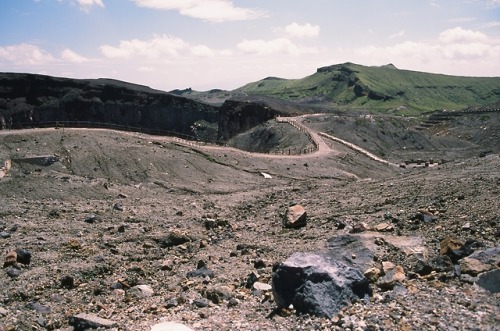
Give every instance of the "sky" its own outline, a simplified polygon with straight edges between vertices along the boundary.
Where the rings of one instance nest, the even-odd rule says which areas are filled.
[[[23,72],[75,78],[111,78],[145,85],[162,90],[184,89],[207,90],[217,88],[230,90],[270,76],[294,79],[311,75],[320,67],[347,62],[375,66],[391,63],[400,69],[464,76],[500,76],[500,0],[199,0],[0,0],[0,72]]]

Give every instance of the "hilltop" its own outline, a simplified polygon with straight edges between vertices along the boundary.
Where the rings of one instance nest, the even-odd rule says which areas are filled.
[[[313,74],[302,79],[290,80],[272,77],[248,84],[236,90],[253,95],[262,95],[309,104],[317,104],[324,107],[335,109],[364,109],[372,111],[398,111],[402,113],[429,111],[446,109],[451,110],[463,109],[472,106],[479,106],[497,102],[500,98],[500,77],[464,77],[435,74],[397,69],[393,64],[379,67],[364,66],[351,63],[344,63],[320,68]]]

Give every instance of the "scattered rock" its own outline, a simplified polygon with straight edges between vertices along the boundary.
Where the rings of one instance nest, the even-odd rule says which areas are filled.
[[[307,223],[307,214],[304,208],[300,205],[295,205],[288,207],[288,208],[285,214],[284,221],[284,226],[288,228],[299,228],[305,226]]]
[[[187,234],[186,233],[179,230],[172,230],[165,236],[158,239],[157,240],[162,248],[166,248],[181,245],[188,242],[192,240],[192,238]]]
[[[0,238],[5,239],[7,239],[11,237],[11,234],[10,233],[5,231],[1,231],[0,234]]]
[[[8,252],[7,252],[3,266],[5,268],[9,266],[15,265],[17,261],[17,253],[14,251],[10,251]]]
[[[351,303],[352,300],[367,298],[372,292],[368,281],[359,270],[349,266],[325,254],[295,253],[278,267],[272,279],[273,295],[279,308],[286,308],[291,304],[299,312],[330,318],[337,314],[341,308]]]
[[[229,300],[232,296],[232,290],[229,286],[225,286],[221,286],[211,287],[205,290],[203,294],[206,298],[215,304],[220,304],[225,300]]]
[[[387,271],[383,277],[379,278],[377,282],[377,286],[383,290],[392,290],[397,283],[401,283],[406,277],[403,267],[399,266],[395,266],[395,267]]]
[[[74,288],[74,278],[71,276],[67,275],[60,278],[60,286],[63,288],[70,289]]]
[[[394,228],[392,224],[386,223],[381,223],[379,224],[378,224],[373,228],[377,231],[382,232],[390,232],[394,230]]]
[[[118,326],[118,324],[111,320],[102,318],[98,316],[84,313],[79,313],[81,314],[75,315],[70,317],[69,322],[70,325],[73,326],[75,331],[83,331],[89,329],[106,328],[113,328]]]
[[[359,223],[357,224],[355,224],[349,232],[350,233],[356,234],[357,233],[361,233],[367,231],[366,227],[363,224]]]
[[[25,265],[29,265],[30,264],[32,255],[31,252],[25,249],[17,249],[16,251],[17,255],[17,259],[16,257],[17,262],[21,263]]]
[[[253,284],[253,288],[254,290],[263,291],[268,291],[272,289],[272,286],[268,284],[260,282],[256,282]]]
[[[207,268],[206,263],[202,262],[204,261],[199,261],[197,267],[197,269],[189,272],[188,271],[187,276],[188,278],[197,277],[206,277],[213,278],[214,276],[214,272],[211,270]]]
[[[198,298],[193,301],[193,303],[196,307],[201,308],[208,307],[210,303],[210,301],[206,299],[202,298]]]
[[[151,327],[151,331],[192,331],[194,330],[190,328],[183,324],[178,323],[174,322],[163,322],[154,325]]]
[[[127,293],[128,294],[135,297],[140,298],[150,297],[154,295],[154,290],[148,285],[136,285],[128,290]]]
[[[113,209],[119,211],[123,211],[124,209],[123,204],[121,203],[115,203],[113,207]]]
[[[481,251],[476,252],[460,260],[460,265],[462,273],[469,274],[475,276],[480,273],[488,271],[494,269],[499,268],[500,264],[500,245],[492,248]]]
[[[429,223],[437,219],[437,216],[428,210],[422,209],[418,211],[414,218],[415,219],[425,222],[423,223]]]
[[[26,305],[26,308],[33,310],[37,311],[36,312],[44,314],[52,312],[50,311],[52,310],[48,307],[41,304],[37,302],[31,302]]]
[[[13,267],[9,267],[6,272],[8,276],[12,278],[16,278],[20,276],[21,274],[21,270],[17,268]]]
[[[246,288],[252,288],[254,283],[259,279],[260,276],[255,270],[248,275],[245,285]]]
[[[85,217],[84,222],[91,224],[92,224],[97,220],[97,216],[94,214],[90,214]]]
[[[3,317],[7,315],[8,313],[9,312],[5,309],[1,307],[0,308],[0,317]]]
[[[440,242],[440,255],[447,255],[451,253],[455,250],[459,250],[463,245],[463,242],[456,238],[448,237],[447,237]]]
[[[478,277],[476,284],[482,288],[492,293],[500,293],[500,269],[496,269],[480,274]]]
[[[379,268],[371,267],[373,268],[369,268],[363,273],[366,278],[372,283],[375,283],[378,279],[379,278],[381,273]]]

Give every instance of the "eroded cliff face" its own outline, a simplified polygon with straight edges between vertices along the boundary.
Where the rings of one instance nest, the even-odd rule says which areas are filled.
[[[219,135],[218,139],[221,141],[225,141],[240,133],[276,117],[276,116],[283,115],[280,111],[272,108],[263,103],[255,102],[248,102],[242,101],[228,100],[220,107],[219,114],[219,128],[218,126]]]
[[[196,134],[193,128],[198,121],[218,123],[218,108],[164,92],[151,89],[147,87],[108,79],[85,80],[71,79],[29,74],[0,73],[0,129],[12,128],[35,127],[48,122],[73,122],[105,123],[154,130],[168,131],[192,136]],[[71,123],[64,123],[70,127]]]

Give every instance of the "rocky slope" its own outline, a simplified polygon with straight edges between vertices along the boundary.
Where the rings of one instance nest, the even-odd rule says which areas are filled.
[[[328,141],[330,151],[291,156],[250,154],[232,148],[194,145],[170,138],[104,130],[52,129],[0,132],[0,158],[13,160],[7,176],[0,179],[0,247],[5,262],[0,274],[0,330],[79,330],[97,322],[111,330],[147,330],[163,321],[174,321],[195,330],[497,330],[500,322],[499,292],[482,288],[484,274],[498,270],[498,254],[485,258],[489,250],[498,248],[500,161],[497,150],[478,156],[497,137],[495,129],[496,117],[468,119],[463,117],[440,128],[417,131],[409,125],[376,116],[357,126],[356,119],[324,115],[305,118],[303,124],[316,130],[355,137],[359,144],[377,154],[379,144],[395,162],[407,157],[406,153],[441,153],[449,162],[432,167],[391,167],[372,160],[334,141]],[[329,256],[342,255],[342,263],[358,265],[362,276],[369,280],[371,295],[349,299],[328,317],[303,312],[301,301],[294,301],[292,306],[282,307],[275,276],[277,269],[295,253]],[[301,205],[308,217],[297,227],[288,227],[284,221],[291,206]],[[379,143],[366,130],[370,126],[385,130],[385,143]],[[409,135],[405,147],[394,143],[403,132]],[[449,139],[438,143],[445,128]],[[469,132],[470,140],[459,132]]]

